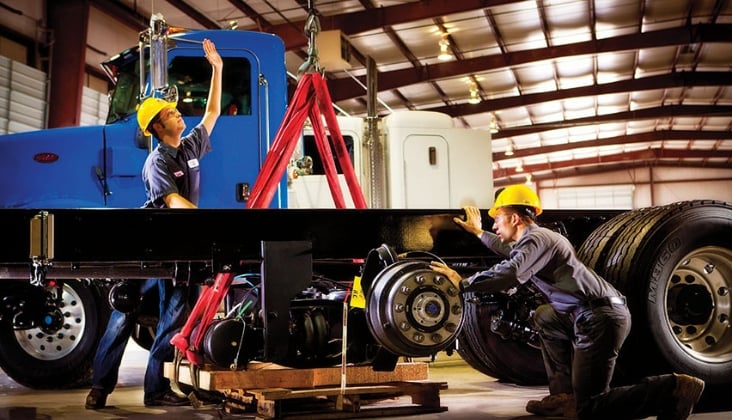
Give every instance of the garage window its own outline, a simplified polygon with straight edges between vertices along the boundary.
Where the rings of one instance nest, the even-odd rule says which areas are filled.
[[[614,185],[612,186],[576,187],[568,188],[561,188],[557,189],[558,208],[563,209],[632,209],[634,187],[631,185]]]

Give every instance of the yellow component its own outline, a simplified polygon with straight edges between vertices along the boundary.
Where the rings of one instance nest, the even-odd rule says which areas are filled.
[[[144,135],[148,136],[152,135],[147,129],[150,123],[160,111],[167,107],[175,110],[177,106],[177,102],[168,102],[162,99],[150,97],[144,100],[138,108],[137,115],[138,124],[143,132]]]
[[[360,276],[354,276],[353,288],[351,293],[350,306],[352,307],[361,308],[365,308],[366,302],[361,285],[361,280]]]
[[[529,187],[524,184],[517,184],[515,185],[510,185],[503,189],[497,197],[493,206],[489,211],[489,215],[493,218],[495,218],[497,210],[501,207],[515,205],[534,207],[537,216],[542,213],[542,207],[538,195]]]

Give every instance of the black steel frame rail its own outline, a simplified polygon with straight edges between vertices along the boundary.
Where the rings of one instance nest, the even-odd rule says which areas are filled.
[[[311,241],[313,259],[356,260],[364,258],[370,250],[383,244],[391,245],[396,252],[425,251],[445,257],[481,256],[488,253],[473,235],[468,235],[455,225],[451,218],[463,215],[463,210],[307,209],[205,209],[188,210],[164,209],[0,209],[0,229],[3,239],[0,243],[0,278],[10,278],[8,266],[30,264],[30,221],[44,210],[53,217],[53,262],[71,267],[96,267],[102,275],[113,266],[117,270],[128,269],[132,275],[144,266],[153,267],[161,263],[208,262],[219,268],[225,265],[237,265],[246,260],[261,261],[262,241]],[[554,226],[564,231],[576,247],[596,226],[621,211],[545,211],[539,218],[540,223]],[[483,229],[490,230],[492,221],[485,211]]]

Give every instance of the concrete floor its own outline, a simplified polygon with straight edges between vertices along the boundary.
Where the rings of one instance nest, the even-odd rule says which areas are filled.
[[[199,408],[185,407],[159,408],[146,408],[142,403],[142,381],[146,360],[146,351],[131,343],[127,349],[120,374],[120,382],[114,393],[109,396],[107,408],[100,410],[86,410],[83,405],[88,389],[57,391],[41,391],[28,389],[16,383],[0,372],[0,420],[21,420],[136,419],[255,419],[254,414],[230,414],[218,407],[210,405]],[[438,413],[387,417],[391,419],[474,419],[479,418],[487,420],[506,419],[520,420],[541,419],[542,417],[530,415],[524,409],[527,400],[540,398],[548,393],[546,387],[523,387],[501,383],[476,371],[457,357],[447,357],[443,352],[440,359],[430,364],[429,377],[430,381],[447,382],[448,388],[440,392],[441,405],[447,407],[447,411]],[[707,420],[732,419],[732,411],[709,413],[694,413],[692,419]],[[410,397],[402,397],[399,402],[403,399],[405,404],[409,404]],[[395,404],[392,400],[386,404]]]

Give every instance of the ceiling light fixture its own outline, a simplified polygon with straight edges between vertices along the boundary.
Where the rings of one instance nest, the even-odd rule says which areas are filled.
[[[513,156],[514,154],[512,142],[509,142],[507,145],[505,152],[505,155],[508,156]],[[491,128],[491,133],[493,133],[493,131]]]
[[[438,44],[440,52],[437,58],[441,61],[447,61],[453,59],[453,56],[449,50],[450,44],[447,33],[442,33],[441,38]]]
[[[521,161],[519,161],[519,162],[515,169],[517,173],[518,172],[519,173],[524,171],[523,166]]]
[[[490,124],[489,127],[491,134],[493,134],[498,133],[499,129],[495,115],[491,114]],[[513,155],[512,144],[510,141],[506,152],[507,156]]]
[[[470,85],[469,94],[470,92],[470,97],[468,101],[471,104],[477,104],[481,102],[481,99],[479,95],[479,92],[477,84],[475,81],[471,81]]]
[[[526,174],[525,184],[530,185],[532,182],[532,175],[530,174]]]

